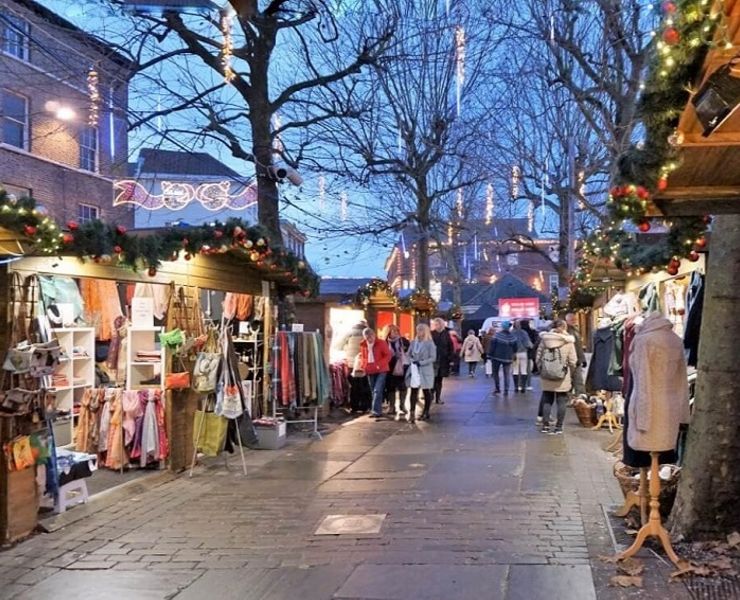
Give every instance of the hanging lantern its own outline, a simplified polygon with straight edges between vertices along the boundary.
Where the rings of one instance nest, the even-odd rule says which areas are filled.
[[[461,100],[465,74],[465,29],[461,26],[457,26],[455,30],[455,43],[456,65],[456,95],[457,115],[460,116],[461,112]]]

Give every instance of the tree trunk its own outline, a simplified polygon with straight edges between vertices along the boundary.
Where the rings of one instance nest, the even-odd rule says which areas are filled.
[[[740,529],[740,473],[740,403],[738,399],[738,356],[740,352],[740,322],[737,312],[740,301],[740,288],[737,283],[740,278],[740,214],[716,217],[713,228],[700,337],[698,374],[695,407],[689,432],[684,465],[672,518],[672,533],[691,539],[722,537]]]
[[[429,233],[425,226],[422,226],[417,244],[416,255],[417,264],[416,265],[416,277],[415,284],[417,289],[429,290],[430,286],[429,251]]]

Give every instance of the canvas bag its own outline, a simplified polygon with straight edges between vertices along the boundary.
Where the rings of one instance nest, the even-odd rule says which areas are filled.
[[[412,363],[410,367],[410,373],[409,386],[412,388],[417,388],[421,387],[421,376],[419,367],[416,364]]]
[[[540,378],[548,380],[559,381],[564,379],[568,371],[568,367],[562,354],[560,346],[557,348],[544,348],[538,367],[540,372]]]
[[[228,424],[228,420],[214,413],[199,410],[195,412],[193,434],[193,443],[197,446],[197,450],[208,456],[217,456],[222,452],[225,443]]]
[[[228,359],[228,342],[226,336],[230,331],[228,328],[222,338],[222,346],[223,362],[221,380],[217,394],[217,400],[214,412],[219,415],[229,419],[235,419],[241,416],[244,412],[240,394]]]

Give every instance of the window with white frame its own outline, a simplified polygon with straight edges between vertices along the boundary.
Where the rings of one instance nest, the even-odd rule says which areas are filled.
[[[96,206],[85,204],[79,204],[78,209],[78,222],[82,223],[92,221],[100,218],[100,209]]]
[[[549,276],[549,287],[548,291],[552,291],[553,288],[558,288],[559,286],[559,278],[558,274],[554,274],[552,272]]]
[[[16,94],[7,90],[2,90],[2,104],[1,108],[2,124],[2,142],[23,149],[27,149],[28,143],[28,100],[24,96]]]
[[[98,167],[98,131],[96,127],[88,126],[81,128],[79,136],[79,150],[80,154],[79,161],[80,168],[89,171],[96,172]]]
[[[2,41],[2,52],[25,61],[29,60],[30,25],[28,21],[3,9],[0,13],[0,34]]]

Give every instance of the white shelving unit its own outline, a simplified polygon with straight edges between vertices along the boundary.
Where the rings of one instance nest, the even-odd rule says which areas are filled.
[[[135,390],[149,388],[159,388],[164,389],[164,371],[165,351],[159,340],[159,334],[163,331],[163,327],[129,327],[127,335],[127,358],[126,389]],[[158,351],[160,358],[156,361],[145,361],[137,360],[137,351]],[[142,383],[146,381],[150,381],[159,376],[159,383]]]
[[[54,374],[66,377],[66,383],[55,387],[52,376],[48,378],[47,389],[55,394],[57,415],[54,424],[55,439],[57,446],[66,446],[72,444],[74,439],[74,430],[78,416],[78,407],[84,393],[85,389],[95,387],[95,328],[56,328],[52,331],[59,341],[62,352],[62,358]]]

